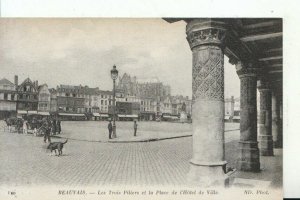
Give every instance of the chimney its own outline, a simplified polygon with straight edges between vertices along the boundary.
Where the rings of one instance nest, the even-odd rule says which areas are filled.
[[[16,89],[18,86],[18,76],[16,74],[14,77],[14,82]]]

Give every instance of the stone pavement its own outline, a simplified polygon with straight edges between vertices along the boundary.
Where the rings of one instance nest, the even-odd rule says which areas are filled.
[[[50,156],[42,137],[34,137],[31,135],[27,135],[11,133],[6,133],[0,130],[0,186],[31,186],[36,185],[41,186],[45,185],[80,186],[116,186],[120,185],[159,186],[180,186],[186,184],[186,175],[189,170],[189,161],[192,155],[192,137],[186,137],[174,139],[151,142],[115,143],[108,143],[90,142],[78,140],[69,140],[63,151],[63,156],[59,157],[55,156]],[[250,178],[254,180],[270,181],[271,186],[281,187],[282,183],[282,155],[280,150],[275,152],[275,157],[261,157],[261,163],[263,170],[261,173],[234,173],[234,176],[242,179],[246,179]],[[226,142],[225,147],[226,160],[228,161],[228,165],[234,167],[238,152],[238,143],[239,131],[231,131],[225,133]],[[55,141],[63,141],[66,139],[58,138],[51,138]]]
[[[81,141],[104,142],[111,142],[115,143],[122,142],[143,142],[152,141],[175,138],[185,137],[192,136],[192,124],[185,123],[155,122],[138,122],[138,127],[137,136],[133,136],[133,122],[116,122],[117,126],[117,138],[109,140],[108,137],[107,122],[99,121],[94,121],[74,122],[66,121],[62,122],[62,126],[63,132],[59,135],[55,135],[58,137],[71,139]],[[239,130],[239,123],[225,123],[225,131],[235,131]],[[228,134],[229,137],[225,138],[229,141],[233,139],[238,139],[237,137],[231,138],[232,134]]]

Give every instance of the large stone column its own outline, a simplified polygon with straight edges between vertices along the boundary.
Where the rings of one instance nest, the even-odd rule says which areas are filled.
[[[237,162],[237,169],[243,171],[251,171],[255,172],[260,171],[260,165],[259,152],[257,138],[257,91],[257,69],[251,67],[250,65],[246,66],[240,62],[236,66],[240,81],[240,132],[239,151],[240,153]]]
[[[271,91],[268,84],[265,80],[261,80],[260,79],[258,88],[260,93],[260,112],[258,126],[260,142],[260,155],[265,156],[273,156],[273,149],[272,128],[272,123],[271,96]]]
[[[225,174],[225,167],[227,162],[225,160],[224,137],[224,64],[223,41],[225,34],[225,25],[222,21],[218,21],[209,19],[196,19],[189,22],[186,29],[187,39],[190,45],[193,55],[193,65],[192,74],[193,80],[192,84],[193,94],[193,156],[190,162],[190,170],[188,174],[188,180],[190,184],[206,187],[216,185],[225,185],[227,178]]]
[[[274,148],[280,148],[281,145],[280,144],[282,140],[282,137],[280,133],[280,103],[278,94],[276,94],[273,90],[272,95],[272,126],[273,144]]]
[[[283,102],[283,99],[282,92],[281,92],[278,97],[279,105],[279,120],[278,125],[279,129],[278,142],[278,148],[283,148],[283,104],[282,106]]]

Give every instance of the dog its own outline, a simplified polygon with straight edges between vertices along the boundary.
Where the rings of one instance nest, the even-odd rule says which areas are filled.
[[[62,155],[62,151],[64,144],[66,144],[68,140],[68,139],[64,142],[53,142],[48,145],[47,149],[50,149],[52,154],[53,149],[55,151],[55,155],[57,155],[56,152],[56,148],[58,151],[58,156]]]

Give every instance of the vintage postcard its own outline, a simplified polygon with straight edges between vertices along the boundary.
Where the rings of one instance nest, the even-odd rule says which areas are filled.
[[[0,199],[273,199],[282,199],[283,195],[283,97],[283,18],[181,18],[4,18],[0,18],[0,161]]]

